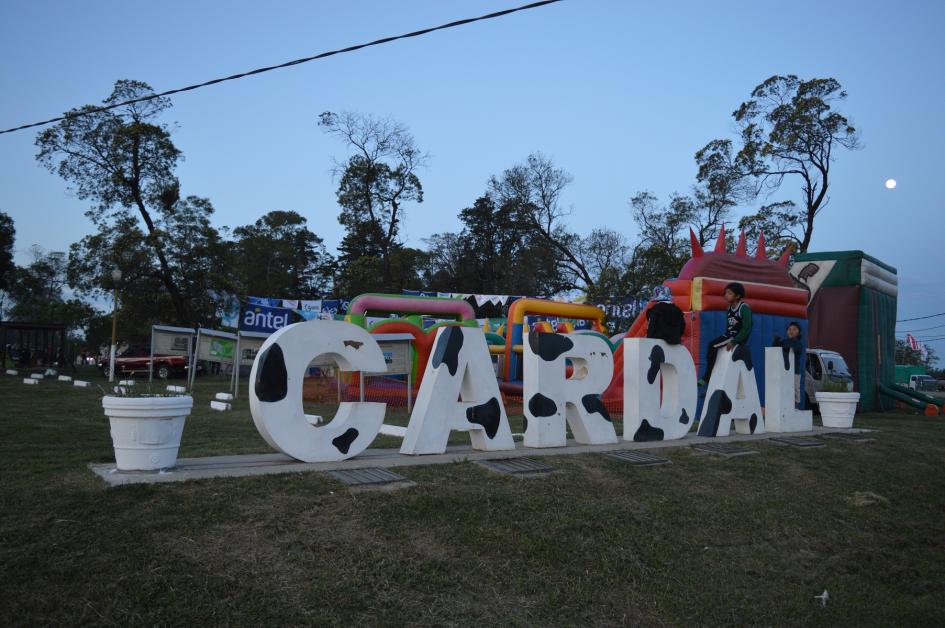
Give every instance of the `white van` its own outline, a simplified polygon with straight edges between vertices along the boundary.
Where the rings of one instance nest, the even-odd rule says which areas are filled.
[[[805,391],[810,405],[816,405],[815,393],[822,390],[826,381],[845,383],[847,391],[853,391],[854,386],[853,377],[843,357],[836,351],[814,348],[807,350],[806,366]]]

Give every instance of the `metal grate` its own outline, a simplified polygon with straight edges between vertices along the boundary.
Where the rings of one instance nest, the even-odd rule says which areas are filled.
[[[670,460],[643,451],[625,450],[618,450],[603,453],[608,457],[625,462],[627,462],[635,466],[652,466],[666,464],[670,464]]]
[[[554,468],[543,462],[530,458],[515,458],[495,460],[483,460],[477,463],[493,471],[519,476],[532,476],[549,474],[554,471]]]
[[[698,450],[709,453],[721,455],[727,457],[741,456],[760,453],[756,450],[742,447],[729,443],[701,443],[692,445],[692,448]]]
[[[796,436],[794,437],[777,437],[769,439],[773,442],[785,445],[802,448],[820,448],[825,447],[824,443],[816,439]]]
[[[327,474],[348,486],[361,486],[380,485],[398,483],[410,483],[409,479],[387,469],[381,468],[361,468],[359,469],[353,469],[335,470],[327,471]]]
[[[862,443],[875,442],[877,438],[861,433],[846,433],[835,432],[831,433],[824,433],[819,436],[826,438],[849,442]]]

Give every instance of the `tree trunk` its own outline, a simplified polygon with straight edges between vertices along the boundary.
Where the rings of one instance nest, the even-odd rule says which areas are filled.
[[[162,246],[155,232],[154,223],[144,203],[140,187],[140,181],[139,140],[137,135],[134,140],[132,165],[133,169],[133,176],[130,182],[132,189],[133,198],[148,229],[148,240],[158,257],[161,271],[160,275],[163,283],[170,296],[180,323],[189,325],[193,323],[186,306],[184,300],[173,279],[167,259]]]

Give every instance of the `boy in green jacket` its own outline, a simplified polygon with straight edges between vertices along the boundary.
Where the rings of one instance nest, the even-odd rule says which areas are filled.
[[[706,369],[703,377],[699,382],[699,386],[705,386],[709,380],[714,366],[718,349],[724,346],[727,351],[733,350],[736,345],[748,343],[752,328],[752,315],[750,306],[744,302],[745,290],[743,285],[737,282],[732,282],[725,287],[724,296],[729,305],[727,312],[727,326],[725,334],[712,340],[708,348]]]

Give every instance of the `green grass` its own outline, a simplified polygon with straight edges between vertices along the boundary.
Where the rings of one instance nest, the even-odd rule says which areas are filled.
[[[699,455],[687,449],[663,450],[673,465],[639,469],[595,454],[546,458],[559,471],[548,477],[524,480],[498,475],[470,463],[397,469],[419,485],[395,492],[351,492],[324,475],[313,473],[108,488],[86,468],[89,462],[114,459],[98,391],[47,381],[34,389],[6,376],[0,379],[0,547],[3,625],[91,624],[104,625],[284,625],[688,625],[692,624],[841,625],[943,625],[945,616],[945,420],[898,414],[860,416],[856,424],[882,430],[876,443],[862,445],[830,441],[824,450],[799,450],[761,442],[761,455],[730,459]],[[220,383],[204,378],[197,387],[194,412],[185,429],[181,456],[269,451],[252,424],[245,400],[229,413],[212,413],[206,405]],[[826,589],[831,597],[825,609],[813,597]]]

